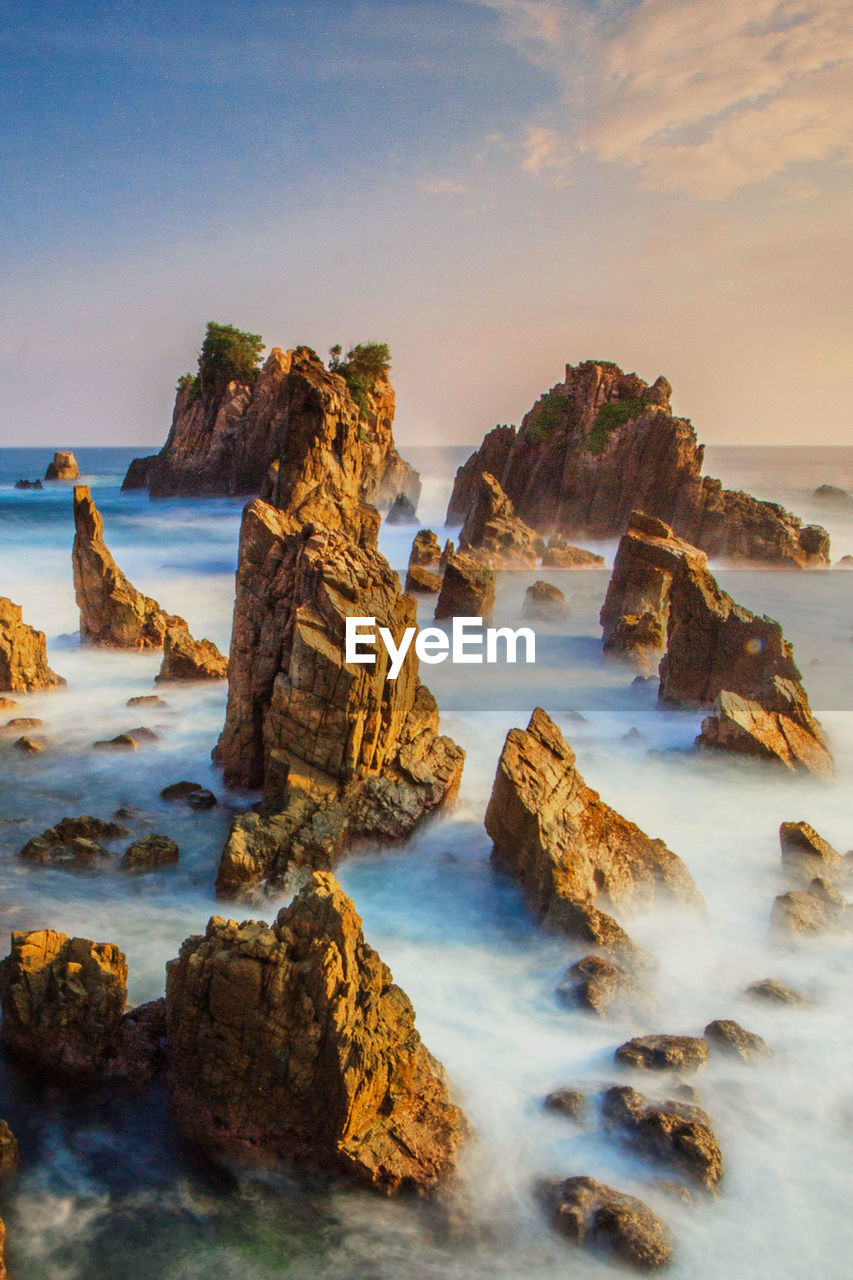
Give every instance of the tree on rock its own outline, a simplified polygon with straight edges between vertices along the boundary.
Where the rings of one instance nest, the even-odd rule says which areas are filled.
[[[198,388],[203,395],[213,395],[219,393],[232,381],[253,385],[258,375],[264,343],[262,336],[242,331],[233,326],[209,322],[198,360]]]

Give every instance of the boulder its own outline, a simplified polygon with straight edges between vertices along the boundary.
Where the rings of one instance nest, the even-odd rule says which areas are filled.
[[[843,857],[806,822],[782,822],[779,831],[782,863],[786,870],[795,874],[809,882],[818,875],[831,877],[841,872],[845,865]]]
[[[137,591],[118,567],[104,542],[102,517],[95,506],[88,487],[79,486],[74,489],[75,535],[72,554],[76,600],[80,611],[80,635],[84,644],[136,649],[162,648],[166,631],[171,627],[187,628],[183,619],[162,610],[157,602]]]
[[[41,753],[45,749],[45,744],[40,740],[26,736],[22,736],[13,743],[14,748],[23,754],[30,755],[36,755]]]
[[[806,891],[791,891],[779,896],[775,899],[771,913],[771,926],[775,932],[793,937],[818,933],[841,931],[849,931],[851,924],[847,904],[840,894],[829,892],[826,882],[816,879]]]
[[[658,894],[697,908],[703,902],[684,863],[660,840],[652,839],[606,804],[586,784],[576,767],[575,755],[546,713],[537,707],[526,730],[510,730],[501,755],[485,819],[486,829],[493,842],[495,863],[508,870],[521,885],[530,906],[542,922],[577,937],[589,938],[587,911],[602,894],[609,905],[628,908],[653,901]]]
[[[446,562],[443,580],[434,615],[436,619],[450,618],[458,616],[482,618],[484,624],[490,624],[493,614],[495,595],[494,573],[491,568],[485,566],[468,554],[461,552],[449,555]]]
[[[820,526],[807,526],[776,503],[762,501],[744,493],[724,490],[719,481],[701,474],[704,451],[689,420],[673,416],[670,406],[671,387],[663,376],[651,384],[609,362],[590,360],[576,366],[566,365],[564,380],[539,399],[517,429],[502,426],[487,434],[481,446],[458,471],[446,516],[449,524],[464,520],[476,500],[481,475],[487,472],[496,478],[522,520],[538,531],[559,531],[565,535],[607,538],[622,536],[632,511],[637,508],[672,525],[678,535],[717,559],[743,560],[795,567],[827,564],[830,538]]]
[[[417,523],[416,510],[415,506],[404,492],[397,495],[386,516],[387,523],[392,524]]]
[[[535,567],[545,545],[539,535],[515,515],[512,504],[493,475],[486,472],[481,475],[476,499],[471,507],[459,536],[459,550],[493,569],[516,567],[525,568]]]
[[[751,1062],[772,1056],[772,1052],[761,1036],[747,1031],[736,1021],[728,1019],[711,1021],[705,1028],[704,1035],[712,1049]]]
[[[0,690],[25,693],[61,685],[66,682],[51,670],[47,662],[45,634],[24,623],[21,608],[6,597],[0,597]],[[2,698],[0,705],[18,705]]]
[[[831,503],[835,505],[848,506],[853,506],[853,496],[845,489],[829,484],[822,484],[813,493],[813,498],[819,501]]]
[[[127,707],[144,706],[148,706],[164,708],[170,705],[158,695],[142,695],[129,698],[127,702]]]
[[[834,764],[822,729],[811,711],[805,691],[797,683],[776,678],[759,691],[756,699],[747,699],[729,691],[718,694],[712,714],[704,719],[695,744],[701,749],[727,751],[782,766],[792,772],[809,772],[828,779],[834,775]]]
[[[184,627],[168,627],[165,633],[163,643],[163,659],[159,673],[155,678],[157,682],[222,680],[227,678],[227,661],[214,643],[206,639],[195,640]]]
[[[571,545],[565,541],[555,542],[550,540],[542,555],[542,567],[546,568],[571,569],[586,569],[603,568],[606,562],[602,555]]]
[[[125,732],[110,739],[102,740],[98,740],[93,743],[93,749],[103,751],[129,752],[138,750],[139,744],[138,739],[129,733]]]
[[[576,1122],[582,1122],[587,1119],[589,1111],[589,1104],[586,1095],[579,1090],[567,1088],[562,1088],[548,1094],[544,1101],[544,1109],[557,1112]]]
[[[614,1086],[605,1092],[602,1108],[602,1116],[606,1127],[624,1138],[642,1154],[662,1163],[668,1164],[706,1190],[716,1190],[723,1172],[722,1154],[709,1118],[700,1107],[679,1101],[652,1103],[638,1091],[630,1087]]]
[[[122,870],[132,872],[143,872],[157,869],[162,866],[176,863],[179,858],[179,848],[176,842],[170,838],[159,834],[150,834],[135,841],[129,846],[122,857],[120,865]]]
[[[17,709],[20,707],[20,703],[7,697],[0,695],[0,710],[8,710]]]
[[[189,381],[179,384],[169,436],[158,456],[133,462],[124,486],[137,488],[144,481],[152,496],[263,495],[284,508],[303,507],[310,490],[323,490],[327,499],[324,523],[333,528],[352,528],[353,513],[359,526],[363,519],[353,508],[365,503],[387,508],[402,491],[415,506],[421,489],[418,474],[398,455],[393,441],[394,391],[385,373],[368,380],[357,404],[342,374],[327,369],[315,352],[303,346],[285,352],[275,346],[253,384],[234,381],[206,393]],[[335,496],[341,503],[337,519],[333,509]],[[280,486],[280,500],[270,492]]]
[[[104,820],[87,815],[75,818],[67,817],[41,834],[28,841],[19,852],[19,856],[24,860],[32,863],[73,870],[95,867],[103,859],[111,856],[110,845],[115,841],[130,834],[126,827],[118,823]]]
[[[74,455],[72,451],[56,451],[52,462],[48,465],[44,479],[50,481],[72,481],[80,478],[79,468]]]
[[[17,480],[15,484],[15,489],[20,490],[43,490],[43,482],[39,479],[32,481],[23,478]]]
[[[745,994],[752,998],[766,1003],[792,1005],[806,1005],[812,1003],[808,997],[776,979],[768,978],[754,983],[747,987]]]
[[[846,555],[841,557],[834,567],[837,569],[849,570],[853,570],[853,555]]]
[[[211,920],[205,935],[186,939],[177,958],[167,966],[167,1025],[173,1110],[184,1131],[200,1144],[259,1157],[281,1159],[339,1173],[382,1192],[433,1191],[454,1174],[457,1149],[467,1129],[461,1111],[451,1103],[442,1067],[427,1051],[414,1027],[414,1010],[378,955],[364,941],[360,919],[352,903],[329,873],[317,873],[270,927],[262,922]]]
[[[616,963],[594,954],[584,957],[569,968],[556,990],[558,997],[568,1005],[583,1008],[595,1013],[599,1016],[622,1015],[650,1008],[652,1003],[647,993],[634,981],[625,965]]]
[[[705,1040],[696,1037],[671,1035],[648,1035],[634,1038],[620,1046],[615,1053],[616,1060],[624,1065],[648,1070],[697,1071],[707,1063],[708,1045]]]
[[[228,787],[264,788],[263,815],[249,814],[237,818],[222,857],[216,888],[222,896],[233,896],[264,881],[277,881],[299,866],[328,869],[351,842],[360,838],[395,840],[407,836],[422,817],[455,796],[465,754],[439,731],[438,710],[430,692],[419,682],[417,655],[411,645],[396,680],[387,679],[390,661],[384,645],[376,644],[374,665],[345,662],[345,625],[347,616],[373,617],[399,641],[405,629],[416,625],[416,602],[400,592],[398,577],[374,548],[360,547],[341,532],[292,529],[287,515],[256,499],[244,511],[230,659],[226,721],[215,754]]]
[[[160,797],[167,801],[182,800],[188,802],[192,796],[212,794],[199,784],[189,781],[180,781],[164,787],[160,793]]]
[[[669,1233],[657,1215],[638,1198],[622,1193],[589,1177],[576,1176],[563,1180],[555,1179],[540,1183],[537,1193],[554,1231],[572,1243],[602,1252],[618,1262],[646,1272],[656,1270],[669,1265],[673,1259],[673,1249]]]
[[[32,717],[15,717],[6,722],[2,727],[3,733],[15,733],[25,730],[32,730],[44,727],[44,722],[40,719]]]
[[[563,592],[552,584],[542,580],[538,580],[526,589],[522,616],[531,620],[550,621],[558,621],[570,617],[570,610]]]
[[[437,536],[431,529],[421,529],[414,536],[408,564],[409,569],[418,566],[438,572],[442,551]]]
[[[118,1044],[120,1025],[126,1002],[127,965],[123,954],[113,943],[97,943],[48,930],[12,933],[11,952],[0,964],[0,1004],[2,1008],[0,1039],[6,1052],[49,1076],[60,1074],[82,1080],[97,1076]]]
[[[443,579],[440,575],[415,564],[408,569],[404,589],[407,593],[426,594],[440,594]]]

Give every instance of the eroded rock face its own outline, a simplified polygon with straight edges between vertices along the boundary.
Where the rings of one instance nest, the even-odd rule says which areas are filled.
[[[378,378],[368,396],[362,417],[341,375],[330,372],[311,348],[299,347],[286,352],[274,347],[253,386],[234,381],[215,395],[200,395],[190,386],[178,390],[170,433],[163,450],[152,459],[137,459],[129,471],[124,487],[149,487],[152,496],[225,494],[270,496],[277,482],[270,469],[281,474],[283,486],[293,488],[295,472],[301,472],[304,483],[315,488],[326,467],[330,490],[386,509],[401,492],[416,506],[420,490],[419,475],[398,455],[393,442],[394,391],[385,375]]]
[[[440,594],[443,579],[440,575],[415,564],[408,569],[404,588],[407,593],[424,594]]]
[[[483,565],[471,555],[460,552],[448,556],[444,570],[444,575],[434,615],[436,619],[459,617],[480,617],[486,625],[490,623],[493,615],[495,596],[494,574],[491,568]]]
[[[117,1047],[126,1000],[127,965],[123,954],[113,943],[97,943],[47,930],[12,933],[11,953],[0,963],[0,1002],[3,1016],[0,1025],[0,1040],[7,1052],[47,1073],[57,1072],[81,1079],[98,1075]]]
[[[259,922],[210,921],[206,935],[188,939],[168,967],[167,1018],[172,1098],[180,1123],[196,1140],[341,1172],[386,1194],[404,1189],[429,1192],[454,1174],[457,1149],[466,1129],[462,1113],[450,1101],[442,1068],[428,1052],[414,1027],[414,1010],[379,957],[364,941],[359,916],[332,876],[318,872],[271,927]]]
[[[156,678],[156,682],[183,681],[200,681],[221,680],[227,678],[227,660],[212,642],[206,639],[196,641],[184,628],[169,627],[165,632],[163,644],[163,659],[160,670]]]
[[[217,886],[221,895],[232,896],[262,881],[278,878],[297,867],[329,868],[348,843],[362,836],[394,840],[410,833],[418,819],[456,794],[464,756],[459,747],[438,733],[439,720],[434,698],[418,679],[417,658],[412,645],[396,680],[388,680],[389,660],[384,644],[376,644],[374,666],[345,662],[345,628],[347,616],[375,617],[399,642],[405,629],[416,624],[415,602],[401,593],[396,575],[375,549],[358,547],[341,532],[294,530],[287,516],[257,499],[244,511],[229,669],[230,677],[226,722],[215,755],[229,787],[264,788],[264,819],[251,814],[237,820],[223,855]]]
[[[843,857],[806,822],[783,822],[779,830],[782,864],[786,869],[809,881],[818,875],[831,877],[841,872],[845,865]]]
[[[587,786],[576,767],[574,754],[547,713],[537,707],[526,730],[512,729],[506,738],[485,819],[486,829],[494,844],[494,859],[518,880],[533,911],[544,923],[579,937],[589,937],[590,914],[601,896],[609,906],[628,907],[653,900],[658,893],[695,907],[703,902],[684,863],[660,840],[651,839],[602,801],[599,795]]]
[[[458,471],[448,510],[448,524],[464,520],[476,499],[480,476],[486,471],[496,477],[521,519],[538,531],[558,530],[570,536],[614,537],[622,534],[635,507],[672,525],[677,533],[715,558],[797,566],[828,563],[829,537],[819,526],[806,526],[777,504],[760,501],[747,494],[724,490],[719,481],[701,475],[704,452],[688,419],[673,417],[670,407],[671,388],[663,376],[652,385],[608,362],[588,361],[576,366],[567,365],[564,379],[534,405],[517,431],[503,426],[487,434],[480,449]]]
[[[673,1260],[673,1250],[669,1233],[657,1215],[638,1198],[622,1193],[589,1177],[572,1177],[562,1181],[556,1179],[541,1183],[538,1189],[539,1197],[554,1230],[572,1243],[609,1254],[620,1262],[647,1272],[666,1266]]]
[[[805,692],[799,684],[776,678],[759,690],[756,698],[749,700],[727,690],[717,696],[712,714],[703,721],[697,745],[706,749],[727,751],[782,765],[792,772],[805,771],[827,778],[834,775],[834,765],[821,727],[812,713]]]
[[[119,568],[105,544],[102,518],[93,501],[88,486],[79,486],[74,489],[75,535],[72,554],[76,600],[80,611],[80,632],[83,643],[136,649],[161,648],[169,627],[187,628],[184,620],[161,609],[157,602],[136,590]]]
[[[485,471],[480,477],[478,491],[459,536],[459,551],[469,555],[491,568],[535,567],[539,557],[545,549],[545,544],[538,534],[515,515],[512,504],[493,475]]]
[[[47,660],[45,634],[24,623],[21,608],[6,597],[0,597],[0,689],[15,692],[29,692],[61,685],[65,682],[50,669]]]
[[[625,1138],[643,1154],[659,1162],[670,1164],[706,1190],[716,1190],[723,1173],[722,1155],[709,1118],[700,1107],[679,1101],[652,1103],[638,1091],[630,1087],[614,1086],[604,1095],[602,1112],[605,1125]]]
[[[68,480],[76,480],[80,478],[79,466],[72,451],[56,451],[53,460],[48,466],[44,478],[49,481]]]

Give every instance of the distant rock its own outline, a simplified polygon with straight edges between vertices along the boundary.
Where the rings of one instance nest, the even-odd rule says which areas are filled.
[[[492,620],[495,597],[494,574],[491,568],[485,566],[468,554],[460,552],[449,556],[446,563],[443,580],[434,615],[437,620],[455,617],[480,617],[487,626]]]
[[[522,617],[542,621],[557,621],[567,619],[571,612],[563,592],[552,584],[542,580],[538,580],[526,589]]]
[[[43,490],[43,482],[39,479],[32,481],[23,478],[16,481],[15,485],[15,489],[20,490]]]
[[[437,594],[441,591],[443,579],[440,575],[418,565],[414,565],[409,568],[407,572],[404,589],[406,593],[425,594]]]
[[[542,566],[563,569],[585,569],[602,568],[605,564],[604,556],[570,544],[560,535],[553,535],[549,540],[542,554]]]
[[[538,1188],[539,1198],[555,1231],[572,1243],[609,1255],[618,1262],[645,1272],[656,1270],[669,1265],[673,1259],[673,1249],[669,1233],[657,1215],[639,1199],[620,1192],[589,1177],[572,1177],[562,1181],[555,1179],[541,1183]]]
[[[493,569],[520,567],[535,567],[546,546],[539,535],[515,515],[512,504],[493,475],[484,472],[480,478],[478,491],[459,536],[459,552],[468,555]]]
[[[408,564],[409,569],[418,566],[437,572],[439,571],[442,551],[436,534],[431,529],[421,529],[414,536]]]
[[[779,831],[782,863],[785,869],[808,881],[819,875],[833,876],[841,872],[845,865],[843,857],[806,822],[782,822]]]
[[[129,698],[126,704],[128,707],[147,706],[164,708],[169,705],[166,701],[157,695],[142,695]]]
[[[592,954],[584,957],[569,968],[555,992],[564,1003],[589,1010],[603,1017],[615,1014],[622,1015],[648,1009],[653,1005],[650,997],[633,979],[625,966]]]
[[[822,484],[814,491],[813,496],[817,500],[831,503],[839,505],[853,505],[853,495],[844,489],[830,484]]]
[[[45,749],[45,744],[40,740],[26,736],[22,736],[15,741],[13,745],[15,749],[24,754],[29,755],[36,755],[41,753]]]
[[[837,569],[849,570],[853,569],[853,555],[846,555],[841,557],[834,567]]]
[[[851,924],[849,909],[843,897],[835,891],[831,891],[826,882],[817,878],[806,891],[792,891],[779,896],[775,899],[771,913],[771,926],[778,933],[792,937],[838,931],[849,931]]]
[[[190,795],[195,794],[203,790],[202,785],[191,781],[182,780],[178,782],[171,784],[162,789],[160,793],[161,798],[168,801],[181,800],[186,800]]]
[[[458,1147],[467,1130],[463,1115],[450,1101],[443,1069],[424,1047],[414,1026],[413,1007],[375,951],[364,942],[360,917],[331,874],[317,873],[270,927],[261,922],[211,919],[205,936],[189,937],[167,969],[167,1018],[172,1106],[182,1129],[200,1143],[257,1157],[278,1158],[343,1174],[387,1194],[399,1191],[432,1192],[454,1175]]]
[[[761,1036],[746,1030],[736,1021],[729,1019],[713,1020],[705,1027],[704,1035],[712,1049],[751,1062],[772,1057],[772,1052]]]
[[[138,739],[129,733],[124,732],[110,739],[98,740],[93,743],[93,749],[101,751],[137,751],[139,744]]]
[[[79,466],[72,451],[56,451],[53,460],[48,466],[44,478],[48,481],[72,481],[80,478]]]
[[[689,420],[673,416],[670,405],[671,387],[663,376],[651,384],[609,362],[590,360],[576,366],[566,365],[564,380],[538,399],[517,430],[502,426],[487,434],[481,446],[457,472],[447,514],[448,524],[463,522],[474,503],[481,475],[486,471],[497,479],[521,519],[540,532],[559,532],[570,537],[613,538],[623,534],[632,510],[637,508],[672,525],[677,534],[717,559],[803,567],[828,563],[829,537],[820,526],[807,526],[777,504],[723,489],[719,481],[701,475],[704,451]]]
[[[619,951],[624,945],[615,932],[609,939],[591,912],[604,916],[595,905],[600,894],[615,907],[629,907],[654,900],[658,894],[697,908],[703,902],[684,863],[660,840],[651,839],[601,800],[600,795],[588,787],[576,768],[575,756],[557,727],[540,707],[535,709],[526,730],[510,730],[501,755],[485,819],[486,829],[493,842],[495,863],[508,870],[521,885],[533,912],[548,926]]]
[[[122,870],[132,872],[142,872],[157,869],[162,866],[176,863],[179,859],[179,848],[176,842],[170,838],[159,834],[151,834],[135,841],[129,846],[122,857],[120,865]]]
[[[44,723],[41,719],[33,717],[15,717],[6,722],[2,727],[3,733],[19,733],[22,731],[36,730],[43,727]]]
[[[781,981],[771,978],[767,978],[754,983],[747,987],[745,994],[753,999],[773,1004],[796,1005],[807,1005],[813,1002],[809,998]]]
[[[589,1103],[585,1094],[579,1090],[568,1088],[562,1088],[548,1094],[543,1102],[546,1110],[557,1112],[576,1122],[583,1122],[587,1118],[589,1111]]]
[[[20,708],[20,703],[14,700],[1,695],[0,696],[0,710],[6,711]]]
[[[396,497],[386,516],[386,522],[391,524],[417,523],[416,507],[405,493],[399,493]]]
[[[158,682],[181,681],[201,681],[222,680],[227,678],[227,660],[210,640],[195,640],[184,627],[168,627],[165,633],[163,644],[164,652],[160,671],[155,678]]]
[[[629,1087],[614,1086],[605,1092],[602,1110],[605,1126],[621,1135],[641,1153],[657,1161],[672,1165],[692,1181],[707,1190],[715,1190],[722,1178],[723,1168],[722,1154],[708,1115],[698,1106],[678,1101],[652,1103],[638,1091]]]
[[[45,635],[23,622],[21,607],[4,597],[0,597],[0,690],[15,692],[30,692],[61,685],[66,682],[51,670],[47,662]]]
[[[0,1181],[4,1180],[12,1174],[17,1171],[19,1162],[19,1152],[17,1139],[5,1120],[0,1120]]]
[[[616,1050],[615,1059],[623,1065],[650,1070],[695,1071],[707,1064],[708,1046],[705,1040],[696,1037],[672,1035],[647,1035],[631,1039]]]
[[[101,860],[110,856],[109,844],[130,834],[127,828],[120,824],[85,815],[77,818],[64,818],[54,826],[27,842],[18,854],[23,860],[41,865],[49,865],[63,869],[88,869],[97,865]]]

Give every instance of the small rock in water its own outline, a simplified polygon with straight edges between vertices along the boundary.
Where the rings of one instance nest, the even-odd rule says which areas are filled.
[[[10,710],[18,708],[20,704],[14,700],[0,694],[0,710]]]
[[[793,936],[832,931],[845,927],[846,904],[842,898],[840,903],[828,901],[826,894],[810,891],[792,891],[776,897],[771,913],[771,926],[774,930]]]
[[[15,741],[14,748],[25,754],[32,755],[38,754],[44,750],[44,743],[37,739],[34,739],[27,736],[22,736]]]
[[[705,1040],[695,1037],[663,1034],[633,1038],[618,1048],[615,1053],[616,1060],[624,1065],[652,1070],[696,1071],[706,1065],[708,1054],[708,1046]]]
[[[93,749],[101,750],[134,751],[138,749],[138,742],[130,735],[126,733],[122,733],[109,740],[98,740],[93,745]]]
[[[53,827],[30,840],[20,851],[19,855],[22,859],[36,864],[56,866],[65,869],[89,868],[96,865],[101,859],[111,856],[107,846],[110,842],[130,834],[127,828],[117,823],[106,821],[87,815],[76,818],[64,818]]]
[[[544,1102],[545,1109],[558,1112],[575,1121],[581,1122],[587,1118],[589,1107],[587,1096],[577,1089],[562,1088],[548,1094]]]
[[[536,580],[526,591],[522,614],[524,618],[547,621],[564,619],[570,617],[570,610],[563,592],[557,586],[542,580]]]
[[[707,1191],[715,1189],[719,1183],[723,1172],[722,1155],[708,1116],[700,1107],[690,1103],[671,1101],[652,1103],[638,1091],[629,1087],[614,1086],[605,1092],[602,1113],[606,1127],[623,1135],[643,1154],[655,1160],[674,1165]]]
[[[143,741],[159,741],[159,735],[149,728],[142,726],[127,731],[127,736],[131,737],[138,742]]]
[[[552,1179],[539,1183],[538,1196],[556,1232],[575,1244],[608,1253],[620,1261],[643,1271],[652,1271],[667,1265],[673,1260],[673,1250],[668,1231],[654,1212],[640,1200],[588,1177],[572,1177],[563,1181]]]
[[[841,855],[807,823],[802,821],[782,823],[779,830],[782,864],[790,872],[794,872],[809,880],[816,876],[840,870],[844,864]]]
[[[191,809],[199,811],[208,810],[216,806],[218,802],[216,796],[210,791],[206,789],[200,789],[189,793],[186,797],[186,802]]]
[[[623,1012],[649,1006],[651,1002],[646,993],[632,979],[624,967],[591,953],[569,968],[556,990],[558,996],[564,1003],[587,1009],[603,1017],[616,1012]]]
[[[770,977],[751,984],[746,990],[745,994],[749,997],[771,1003],[794,1005],[804,1005],[812,1003],[810,998],[778,980]]]
[[[128,707],[142,706],[163,707],[170,705],[158,695],[141,695],[132,697],[126,702]]]
[[[712,1048],[743,1059],[750,1062],[772,1056],[772,1052],[761,1036],[747,1031],[736,1021],[728,1019],[711,1021],[705,1028],[704,1035]]]
[[[42,480],[38,479],[32,481],[22,478],[16,481],[15,485],[15,489],[20,490],[42,490],[43,488]]]
[[[842,488],[831,484],[822,484],[814,491],[813,496],[816,499],[836,503],[840,505],[853,505],[853,497],[849,492]]]
[[[121,869],[127,871],[146,871],[177,862],[179,858],[179,848],[176,842],[168,837],[157,834],[151,834],[136,841],[128,847],[121,860]]]
[[[849,570],[853,570],[853,555],[845,555],[838,561],[834,567],[838,569]]]
[[[438,574],[420,565],[413,565],[408,568],[404,589],[407,593],[436,594],[441,591],[443,578]]]
[[[41,728],[45,725],[41,719],[24,717],[20,717],[9,720],[3,726],[4,731],[13,731],[22,732]]]
[[[416,509],[405,493],[400,492],[397,496],[386,517],[386,522],[390,524],[417,523]]]

